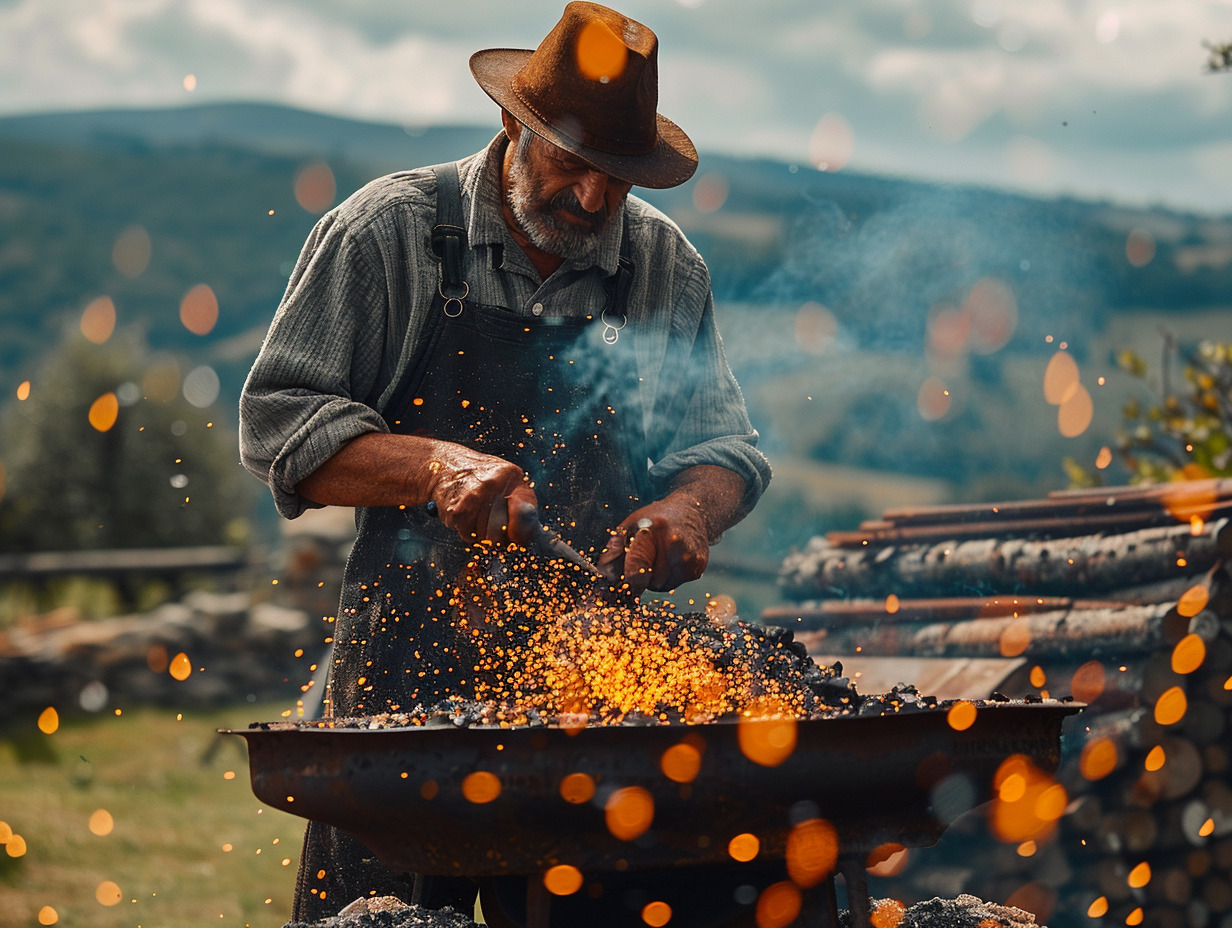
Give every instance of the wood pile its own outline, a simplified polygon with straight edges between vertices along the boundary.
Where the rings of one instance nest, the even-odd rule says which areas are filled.
[[[1232,480],[1206,480],[1151,487],[1065,491],[1041,500],[890,511],[856,530],[819,537],[784,563],[780,582],[791,604],[765,611],[763,621],[792,628],[814,656],[842,660],[848,672],[862,663],[911,657],[950,661],[998,657],[1019,659],[997,689],[1013,698],[1032,695],[1072,696],[1090,705],[1066,731],[1058,780],[1069,798],[1063,815],[1046,834],[997,838],[990,809],[957,817],[938,848],[913,853],[904,870],[876,891],[916,898],[965,891],[1026,909],[1052,926],[1155,925],[1165,928],[1232,928],[1232,556]]]

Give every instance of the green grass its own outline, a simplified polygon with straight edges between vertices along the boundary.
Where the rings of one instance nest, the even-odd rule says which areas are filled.
[[[26,854],[15,858],[0,849],[0,928],[40,926],[39,912],[48,905],[56,911],[56,925],[96,928],[193,928],[197,926],[282,926],[288,919],[304,820],[262,806],[250,790],[245,746],[240,738],[216,735],[215,728],[243,728],[251,721],[277,718],[284,707],[258,705],[179,715],[175,709],[143,708],[65,722],[53,733],[7,731],[0,735],[0,819],[27,842]],[[103,808],[113,816],[114,830],[102,836],[90,832],[91,814]],[[107,906],[96,899],[97,888],[106,880],[121,887],[121,902]]]

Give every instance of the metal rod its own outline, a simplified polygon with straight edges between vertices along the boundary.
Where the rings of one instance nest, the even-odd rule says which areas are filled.
[[[541,876],[533,876],[527,880],[527,895],[526,928],[549,928],[550,910],[550,898],[544,882]]]
[[[839,861],[839,869],[843,876],[846,887],[852,928],[871,928],[871,904],[869,896],[866,871],[860,861],[852,858],[844,858]]]

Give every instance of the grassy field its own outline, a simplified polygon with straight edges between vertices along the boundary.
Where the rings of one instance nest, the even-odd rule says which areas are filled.
[[[147,708],[64,722],[54,733],[6,731],[0,738],[0,837],[9,829],[26,843],[24,855],[12,856],[22,843],[11,838],[0,852],[0,928],[23,928],[48,924],[94,928],[194,928],[198,926],[277,928],[287,922],[304,820],[262,806],[250,791],[245,747],[239,738],[216,735],[215,728],[245,728],[250,721],[277,718],[283,706],[246,705],[207,713]]]

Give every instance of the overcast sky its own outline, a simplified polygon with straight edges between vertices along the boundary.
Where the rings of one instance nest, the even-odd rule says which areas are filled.
[[[1203,43],[1232,43],[1232,0],[623,0],[618,8],[653,28],[660,37],[661,111],[687,130],[702,151],[759,154],[824,168],[962,182],[1232,215],[1232,73],[1205,74],[1209,54]],[[0,0],[0,113],[258,100],[402,125],[454,122],[498,125],[494,106],[472,80],[466,60],[479,47],[534,47],[558,19],[564,3],[555,0]]]

